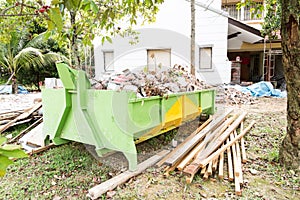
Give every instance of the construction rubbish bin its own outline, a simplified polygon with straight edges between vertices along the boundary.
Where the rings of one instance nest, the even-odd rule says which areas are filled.
[[[63,63],[58,63],[57,67],[59,75],[64,87],[58,89],[48,88],[44,88],[42,92],[44,119],[44,125],[43,132],[46,143],[52,142],[57,145],[71,141],[75,141],[95,146],[96,153],[100,156],[110,151],[119,151],[123,153],[127,159],[129,164],[129,170],[136,170],[137,166],[137,153],[135,144],[148,139],[175,128],[179,126],[184,122],[188,120],[194,119],[202,113],[211,114],[215,113],[215,90],[210,89],[197,91],[174,94],[170,94],[162,97],[158,96],[143,98],[138,98],[135,92],[127,91],[99,90],[93,89],[84,71],[72,69]]]

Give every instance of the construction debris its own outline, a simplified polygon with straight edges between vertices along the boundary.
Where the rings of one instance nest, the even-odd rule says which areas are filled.
[[[39,102],[30,108],[26,109],[22,111],[15,111],[3,113],[0,114],[1,123],[0,129],[0,133],[1,133],[7,129],[15,125],[17,125],[21,123],[25,123],[28,122],[36,116],[38,115],[38,113],[37,111],[41,108],[42,104],[43,103]],[[2,121],[3,120],[5,121]]]
[[[165,176],[176,169],[183,172],[186,176],[187,183],[191,183],[196,174],[200,169],[200,175],[203,175],[203,179],[207,179],[216,175],[222,180],[224,177],[224,168],[228,170],[227,175],[229,181],[235,181],[235,188],[236,195],[241,195],[241,186],[243,183],[242,165],[246,160],[243,137],[251,128],[255,122],[250,123],[247,128],[243,129],[243,122],[247,113],[229,115],[233,112],[231,110],[220,116],[215,118],[204,128],[195,132],[179,145],[164,158],[162,160],[164,165],[166,165],[165,170]]]
[[[224,89],[224,93],[225,99],[226,104],[234,105],[238,105],[242,104],[251,105],[257,103],[257,101],[256,97],[254,97],[249,93],[244,93],[234,88],[229,87],[225,87]]]
[[[176,65],[172,68],[159,68],[155,71],[149,71],[146,69],[142,70],[138,69],[130,71],[131,70],[124,70],[122,74],[117,75],[109,77],[109,79],[100,81],[93,85],[94,90],[95,89],[124,90],[132,91],[137,92],[137,97],[162,96],[167,94],[184,92],[211,88],[211,86],[206,84],[198,79],[193,75],[189,74],[184,68],[179,65]]]

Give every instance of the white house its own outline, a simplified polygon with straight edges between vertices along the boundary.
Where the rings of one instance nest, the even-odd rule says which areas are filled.
[[[106,42],[102,45],[100,38],[94,39],[95,70],[96,78],[100,77],[102,73],[113,70],[117,71],[135,67],[156,67],[160,65],[173,67],[175,64],[190,67],[190,47],[191,23],[190,2],[186,0],[166,0],[161,6],[155,23],[142,26],[136,29],[139,33],[139,42],[134,45],[129,44],[130,38],[124,38],[119,36],[114,38],[112,43]],[[196,30],[195,68],[197,76],[208,83],[213,84],[229,83],[231,76],[231,67],[227,57],[228,14],[221,10],[221,0],[198,0],[196,3]]]

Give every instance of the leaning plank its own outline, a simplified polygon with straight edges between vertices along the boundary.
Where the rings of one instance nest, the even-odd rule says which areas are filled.
[[[241,132],[237,137],[233,137],[235,138],[222,147],[220,148],[208,157],[205,159],[201,160],[199,164],[201,168],[203,166],[204,166],[210,162],[212,160],[217,158],[215,157],[217,157],[229,147],[233,145],[235,142],[239,140],[251,129],[255,122],[253,121],[252,121],[247,128],[242,131],[244,132]]]
[[[209,124],[201,131],[197,134],[190,140],[186,143],[179,149],[175,151],[174,155],[168,158],[164,163],[167,165],[171,166],[179,160],[180,160],[201,140],[209,133],[219,126],[225,119],[233,110],[231,109],[224,114],[220,116],[214,120]]]
[[[207,172],[209,176],[212,174],[212,169],[213,161],[210,161],[208,165]]]
[[[158,162],[161,158],[165,156],[170,151],[165,150],[154,156],[139,164],[136,171],[126,171],[100,184],[95,186],[88,191],[88,196],[92,199],[96,199],[100,197],[101,195],[110,190],[112,190],[119,185],[125,183],[128,179],[141,173],[146,169],[151,166]]]
[[[235,180],[238,176],[239,178],[240,173],[239,168],[237,155],[236,150],[237,152],[235,143],[231,146],[232,150],[233,164],[234,168],[234,172]],[[231,132],[230,137],[231,141],[234,140],[234,136]]]
[[[33,128],[42,122],[43,118],[41,118],[39,119],[32,124],[22,131],[16,136],[7,142],[8,143],[12,143],[19,139],[21,137],[28,132]]]
[[[220,155],[219,164],[219,171],[218,175],[219,179],[223,179],[224,175],[223,176],[224,172],[223,174],[224,162],[224,153],[223,151]]]
[[[241,149],[242,153],[241,151],[242,157],[242,163],[246,163],[247,161],[247,159],[245,147],[245,141],[243,136],[241,139]],[[243,130],[243,122],[241,122],[240,128],[240,132],[244,131]]]
[[[220,158],[215,159],[213,162],[212,169],[214,172],[217,168],[218,160]]]
[[[226,130],[219,136],[217,140],[211,143],[207,146],[206,151],[202,153],[199,157],[195,159],[195,163],[196,162],[205,158],[211,154],[213,152],[220,146],[224,143],[224,142],[229,136],[240,124],[243,121],[247,114],[247,112],[243,112]]]
[[[156,166],[159,167],[164,164],[165,161],[170,157],[175,154],[176,151],[181,148],[184,144],[190,140],[198,133],[209,124],[212,120],[212,116],[211,116],[202,124],[190,135],[182,142],[171,152],[157,163]]]
[[[227,154],[228,170],[228,179],[229,181],[233,181],[234,180],[233,169],[232,157],[231,152],[231,148],[229,147],[227,147]],[[229,138],[227,138],[227,143],[229,143]]]
[[[188,155],[181,161],[177,167],[178,170],[181,171],[182,171],[187,164],[194,158],[197,153],[201,151],[204,147],[204,143],[203,142],[199,142],[196,147],[192,149]]]
[[[239,169],[238,167],[239,173],[240,174],[239,177],[240,183],[243,184],[243,179],[242,166],[242,162],[240,148],[240,146],[238,140],[235,144],[236,147],[236,151],[238,164]],[[234,137],[238,137],[236,136],[238,135],[236,129],[234,132]]]
[[[0,133],[1,133],[17,122],[17,121],[25,119],[28,117],[34,112],[39,109],[42,105],[42,103],[40,102],[36,104],[32,107],[26,110],[21,114],[12,120],[8,123],[0,127]]]
[[[217,138],[214,142],[207,144],[209,145],[205,148],[205,152],[202,152],[195,158],[193,162],[184,169],[184,173],[189,174],[196,174],[200,167],[201,168],[203,166],[201,162],[205,161],[208,157],[209,156],[213,154],[213,152],[215,153],[216,149],[223,144],[226,139],[227,139],[231,132],[237,128],[240,123],[245,117],[247,113],[245,112],[244,112]],[[208,161],[205,165],[210,162]],[[215,154],[214,154],[215,156],[219,156]],[[218,152],[220,150],[219,148]],[[212,159],[216,159],[216,157],[215,158]]]

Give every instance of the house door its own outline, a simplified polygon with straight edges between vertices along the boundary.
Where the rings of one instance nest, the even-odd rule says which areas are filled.
[[[147,63],[149,70],[154,70],[159,67],[164,66],[170,67],[171,65],[171,49],[154,49],[150,50],[147,50]]]

